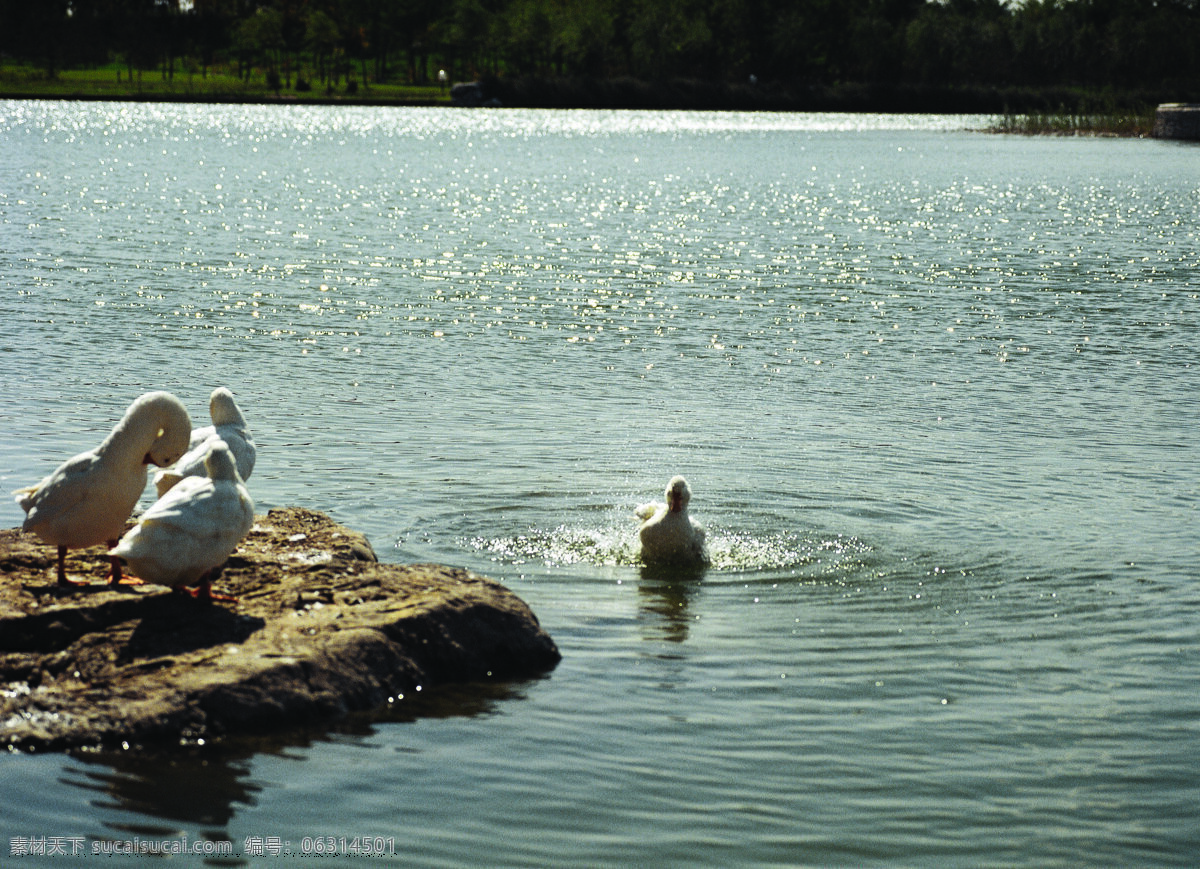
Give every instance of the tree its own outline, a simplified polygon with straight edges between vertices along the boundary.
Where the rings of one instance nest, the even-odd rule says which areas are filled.
[[[332,60],[339,45],[340,35],[337,25],[331,17],[321,10],[316,10],[309,15],[306,27],[305,41],[312,52],[319,81],[332,87]]]
[[[279,54],[284,46],[283,36],[282,17],[276,9],[260,8],[252,15],[242,20],[233,33],[232,43],[239,60],[239,72],[244,80],[248,80],[253,69],[261,57],[265,57],[268,67],[267,78],[277,92],[280,84],[278,69]]]
[[[706,60],[710,57],[712,38],[702,4],[696,0],[636,0],[632,7],[633,14],[630,22],[631,58],[635,74],[650,79],[660,79],[677,75],[704,75]]]

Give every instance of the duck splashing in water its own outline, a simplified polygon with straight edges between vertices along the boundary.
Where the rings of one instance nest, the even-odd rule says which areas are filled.
[[[687,513],[692,490],[683,476],[674,476],[665,489],[666,504],[651,502],[638,507],[634,513],[642,522],[639,531],[642,560],[648,564],[671,564],[691,566],[704,565],[710,561],[705,546],[705,529]]]

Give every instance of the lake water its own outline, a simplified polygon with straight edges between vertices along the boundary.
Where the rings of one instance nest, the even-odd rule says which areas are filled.
[[[201,425],[214,386],[234,389],[260,447],[250,489],[258,505],[318,508],[368,535],[383,561],[461,565],[499,579],[531,605],[565,656],[555,671],[534,681],[433,692],[332,728],[164,754],[9,756],[1,761],[0,863],[33,866],[30,846],[82,852],[165,839],[227,854],[176,858],[185,864],[283,866],[281,851],[325,853],[320,865],[363,866],[355,841],[386,852],[374,861],[417,866],[972,865],[1195,865],[1200,844],[1200,149],[1159,141],[989,136],[984,118],[86,104],[0,101],[0,485],[11,491],[99,441],[138,393],[163,388],[180,395]],[[631,512],[680,472],[692,483],[692,513],[707,526],[713,565],[701,578],[642,573]],[[4,499],[0,524],[19,525],[21,510]]]

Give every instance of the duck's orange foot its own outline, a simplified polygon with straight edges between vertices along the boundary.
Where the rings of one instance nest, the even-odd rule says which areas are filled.
[[[141,579],[123,574],[121,561],[118,557],[110,555],[110,561],[111,569],[109,582],[109,586],[128,585],[133,586],[146,584]],[[111,550],[116,547],[117,541],[107,541]]]
[[[189,596],[197,600],[208,602],[238,602],[237,597],[213,591],[210,583],[204,582],[197,588],[193,589],[182,586],[175,586],[173,590],[175,593]]]
[[[67,552],[67,548],[64,544],[57,547],[57,558],[56,569],[57,583],[60,588],[76,588],[89,586],[91,583],[85,580],[74,580],[67,577],[65,561]]]
[[[194,593],[194,597],[199,600],[229,602],[238,602],[238,597],[222,593],[213,591],[210,583],[203,583]]]

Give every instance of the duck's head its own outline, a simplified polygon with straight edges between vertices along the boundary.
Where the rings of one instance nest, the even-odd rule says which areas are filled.
[[[205,459],[205,466],[207,474],[211,479],[240,480],[236,467],[236,462],[228,446],[224,440],[218,439],[213,442]]]
[[[164,467],[174,464],[186,451],[189,445],[191,430],[190,418],[183,404],[173,395],[162,391],[143,394],[130,408],[119,426],[133,426],[152,442],[143,460],[144,464],[153,464]]]
[[[685,510],[690,500],[691,494],[690,488],[686,480],[681,476],[675,476],[668,484],[665,494],[667,505],[670,512],[677,513]]]
[[[211,392],[209,408],[211,419],[215,425],[245,425],[245,421],[231,391],[224,387],[220,387]]]

